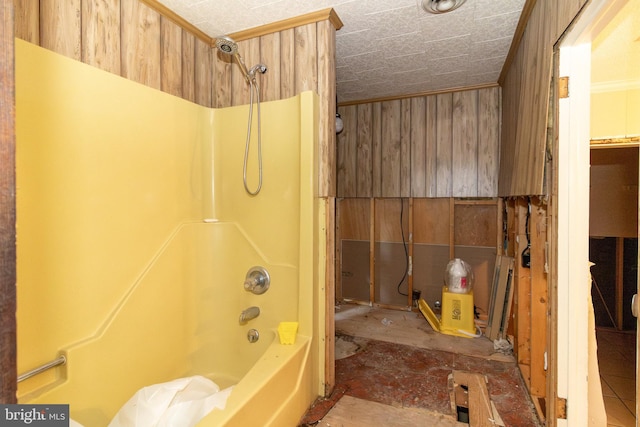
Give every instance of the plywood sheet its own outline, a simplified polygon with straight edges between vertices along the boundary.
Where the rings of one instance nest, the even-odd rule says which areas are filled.
[[[366,199],[341,199],[337,201],[337,222],[339,233],[338,239],[363,240],[370,240],[370,224],[371,220],[370,215],[370,200]]]
[[[352,427],[369,427],[375,425],[401,427],[414,427],[420,425],[435,427],[454,427],[467,425],[456,421],[452,415],[446,415],[419,408],[399,408],[379,403],[356,398],[346,395],[345,394],[331,410],[317,425],[321,427],[347,426]]]
[[[455,230],[454,241],[455,245],[480,246],[491,246],[495,247],[497,231],[497,205],[471,204],[456,204],[454,213],[455,221],[454,226]]]
[[[413,203],[414,207],[413,211],[414,221],[413,239],[415,243],[442,244],[449,245],[449,232],[450,204],[448,198],[436,198],[434,199],[415,199]]]

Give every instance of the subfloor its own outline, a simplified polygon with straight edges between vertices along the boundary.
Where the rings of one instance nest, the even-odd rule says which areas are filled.
[[[608,329],[597,329],[596,334],[598,346],[598,359],[603,395],[607,415],[608,427],[635,427],[636,417],[635,413],[636,397],[635,361],[636,357],[636,337],[635,332],[624,332]]]
[[[456,407],[452,402],[450,375],[455,371],[477,373],[486,377],[489,398],[504,426],[535,427],[541,426],[513,357],[495,351],[492,342],[486,338],[460,338],[434,332],[420,312],[401,311],[349,304],[336,308],[336,385],[332,396],[316,401],[301,421],[301,426],[344,426],[355,427],[376,425],[393,426],[463,426],[468,424],[459,422]]]

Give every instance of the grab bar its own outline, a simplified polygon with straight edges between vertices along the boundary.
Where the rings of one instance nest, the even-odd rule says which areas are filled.
[[[22,374],[18,376],[17,381],[18,383],[41,373],[47,370],[60,365],[64,365],[66,362],[66,357],[63,355],[61,355],[54,360],[40,366]]]

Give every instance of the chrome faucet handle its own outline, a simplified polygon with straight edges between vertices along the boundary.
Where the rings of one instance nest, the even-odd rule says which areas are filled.
[[[244,283],[244,287],[246,291],[251,292],[257,295],[262,294],[267,291],[270,285],[270,277],[267,271],[263,267],[257,266],[251,268],[247,273]]]

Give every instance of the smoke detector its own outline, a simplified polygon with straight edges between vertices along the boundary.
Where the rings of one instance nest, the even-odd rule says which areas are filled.
[[[445,13],[450,12],[456,9],[465,3],[466,0],[419,0],[422,8],[427,12],[437,14]]]

